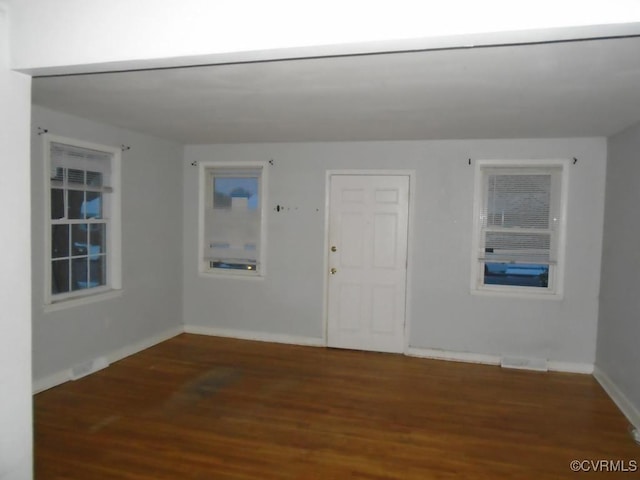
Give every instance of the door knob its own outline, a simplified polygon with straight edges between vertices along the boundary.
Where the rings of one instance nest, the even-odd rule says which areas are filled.
[[[337,251],[337,247],[336,246],[332,246],[331,248],[331,252],[335,252]]]
[[[336,268],[331,268],[330,271],[331,274],[334,275],[336,274],[337,270]]]

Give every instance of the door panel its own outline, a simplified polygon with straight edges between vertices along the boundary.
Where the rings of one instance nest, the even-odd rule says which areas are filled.
[[[383,214],[374,214],[374,226],[373,239],[374,243],[373,258],[373,268],[394,268],[396,263],[397,252],[396,248],[398,232],[397,231],[397,216],[393,214],[385,213]]]
[[[342,212],[340,220],[341,230],[339,234],[340,241],[338,242],[341,246],[340,253],[341,262],[343,267],[362,268],[363,264],[364,244],[365,240],[364,236],[366,219],[362,213],[352,212]]]
[[[338,310],[339,314],[338,323],[338,328],[340,332],[356,332],[360,329],[361,319],[361,311],[360,307],[361,303],[362,291],[361,285],[357,284],[342,283],[339,288]]]
[[[377,285],[373,287],[372,306],[372,329],[373,333],[388,334],[392,334],[395,327],[394,323],[395,301],[396,294],[394,286],[385,286]]]
[[[330,244],[328,282],[328,346],[390,352],[403,352],[404,346],[409,177],[404,175],[364,175],[334,175],[330,176],[329,221],[329,240]]]

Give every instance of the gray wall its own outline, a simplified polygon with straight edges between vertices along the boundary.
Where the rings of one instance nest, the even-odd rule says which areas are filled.
[[[518,355],[571,363],[594,364],[595,354],[606,154],[606,139],[572,139],[335,143],[317,144],[269,144],[190,146],[185,147],[184,172],[184,321],[187,328],[212,331],[227,330],[320,339],[324,337],[323,301],[324,271],[325,178],[327,169],[412,169],[416,171],[415,205],[409,298],[410,346],[489,355]],[[468,158],[579,158],[579,162],[569,170],[568,219],[565,292],[563,300],[544,300],[485,297],[470,294],[470,274],[474,167],[468,165]],[[269,168],[268,202],[267,275],[265,279],[203,278],[197,274],[197,168],[190,163],[205,160],[230,161],[274,159],[274,166]],[[290,208],[282,213],[273,211],[277,204]]]
[[[33,106],[33,132],[38,127],[46,128],[53,134],[100,144],[118,146],[124,144],[132,148],[122,154],[122,277],[123,293],[121,297],[47,313],[43,309],[44,291],[43,273],[44,263],[44,193],[42,138],[33,134],[32,148],[33,314],[33,373],[36,381],[70,368],[76,364],[138,344],[181,327],[181,170],[182,146],[173,143]]]
[[[640,357],[640,297],[638,289],[640,283],[640,123],[609,139],[606,196],[598,335],[596,366],[630,403],[626,412],[631,417],[629,409],[635,409],[636,421],[640,421]]]
[[[0,162],[2,170],[0,177],[0,229],[0,251],[3,255],[0,279],[0,480],[27,480],[32,478],[32,427],[31,368],[31,322],[30,295],[31,291],[30,252],[30,184],[29,153],[30,77],[9,70],[9,18],[6,1],[0,0]]]

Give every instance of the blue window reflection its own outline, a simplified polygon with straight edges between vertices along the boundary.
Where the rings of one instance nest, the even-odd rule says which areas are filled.
[[[504,262],[486,262],[484,266],[484,284],[489,285],[499,285],[548,288],[549,265],[543,264],[519,264]]]
[[[248,210],[256,210],[259,206],[258,186],[259,182],[257,177],[214,177],[214,208],[231,208],[232,198],[246,198],[248,203]]]

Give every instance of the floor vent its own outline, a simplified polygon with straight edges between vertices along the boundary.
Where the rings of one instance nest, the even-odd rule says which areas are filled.
[[[544,359],[532,358],[518,357],[504,356],[501,360],[501,367],[505,368],[518,369],[530,370],[539,371],[548,371],[547,361]]]
[[[70,378],[73,380],[77,380],[88,375],[103,369],[109,366],[109,363],[105,357],[98,357],[98,358],[79,364],[73,367],[70,371]]]

